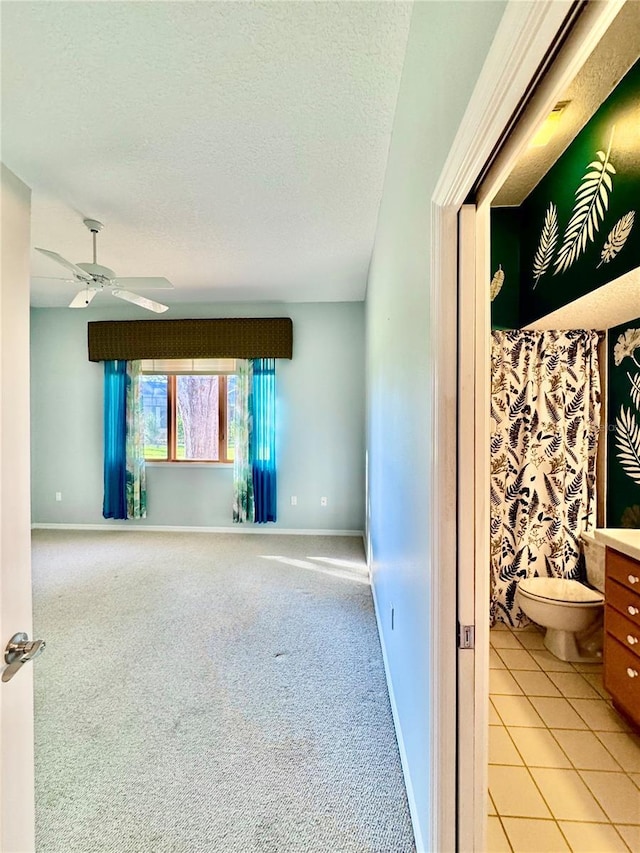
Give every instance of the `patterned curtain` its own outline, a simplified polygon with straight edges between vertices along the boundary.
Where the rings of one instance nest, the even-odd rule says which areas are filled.
[[[123,519],[127,518],[126,491],[126,395],[127,373],[126,362],[122,360],[104,361],[104,466],[103,471],[104,481],[103,514],[104,518]]]
[[[519,579],[535,576],[578,578],[579,534],[595,526],[595,474],[598,432],[600,428],[600,386],[597,355],[598,333],[579,330],[542,332],[518,330],[492,333],[491,454],[491,622],[500,621],[518,627],[529,621],[514,603]]]
[[[252,400],[253,366],[250,360],[237,360],[238,373],[235,385],[236,391],[233,420],[234,438],[234,466],[233,479],[234,483],[233,516],[234,523],[253,522],[255,515],[251,451],[252,445]]]
[[[255,519],[257,523],[275,522],[277,518],[276,459],[276,402],[275,359],[271,358],[253,359],[253,411],[252,460],[255,506]]]
[[[141,360],[127,362],[126,409],[126,494],[127,518],[137,519],[146,517],[146,471],[144,453],[144,418],[140,384],[141,366]]]

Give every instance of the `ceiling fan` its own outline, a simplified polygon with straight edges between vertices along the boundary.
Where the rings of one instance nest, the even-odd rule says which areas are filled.
[[[69,308],[86,308],[99,291],[109,290],[113,296],[157,313],[162,313],[168,310],[168,306],[124,289],[129,286],[139,289],[173,289],[173,285],[165,277],[120,277],[112,270],[97,263],[96,237],[103,227],[101,222],[91,219],[83,219],[84,224],[92,234],[93,244],[93,262],[74,264],[55,252],[36,247],[37,251],[48,257],[72,273],[74,278],[60,279],[72,283],[81,284],[82,288],[69,304]]]

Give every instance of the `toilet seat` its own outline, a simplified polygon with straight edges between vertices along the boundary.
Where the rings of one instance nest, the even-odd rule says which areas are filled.
[[[605,597],[599,592],[586,586],[579,581],[562,578],[534,577],[521,580],[518,585],[520,593],[530,598],[552,602],[561,603],[568,607],[602,606]]]

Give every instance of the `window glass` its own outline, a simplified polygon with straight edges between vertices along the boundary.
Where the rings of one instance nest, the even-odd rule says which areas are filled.
[[[140,379],[144,421],[144,454],[146,459],[153,459],[166,460],[168,456],[167,435],[167,419],[168,411],[167,400],[168,396],[167,389],[168,377],[161,375],[142,375]]]
[[[227,434],[226,438],[227,442],[227,459],[232,462],[235,457],[234,453],[235,439],[235,414],[236,386],[237,376],[231,374],[227,379]]]
[[[219,377],[202,375],[180,375],[176,377],[177,407],[176,458],[186,460],[202,460],[219,461]]]

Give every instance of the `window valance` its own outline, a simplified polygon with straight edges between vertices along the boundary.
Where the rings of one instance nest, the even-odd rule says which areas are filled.
[[[88,344],[89,360],[94,362],[117,360],[205,358],[292,358],[292,322],[290,318],[239,318],[114,321],[96,321],[88,323]]]

